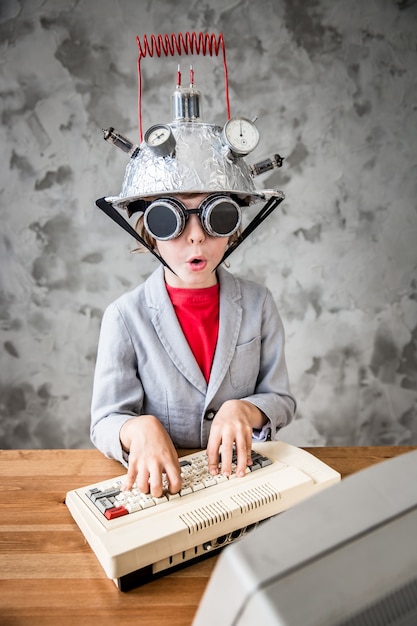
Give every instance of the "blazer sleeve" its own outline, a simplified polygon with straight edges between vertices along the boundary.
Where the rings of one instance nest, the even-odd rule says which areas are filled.
[[[279,429],[289,424],[293,419],[296,408],[296,401],[291,392],[290,388],[285,356],[285,334],[283,324],[271,292],[267,289],[262,309],[261,336],[261,349],[259,373],[254,394],[244,398],[258,407],[268,418],[267,424],[259,431],[254,431],[253,436],[255,440],[275,439]]]
[[[91,410],[91,439],[94,445],[108,457],[117,460],[127,466],[127,457],[122,448],[119,435],[121,427],[128,419],[141,413],[144,395],[142,386],[137,373],[137,359],[130,334],[116,304],[112,303],[105,311],[101,325],[93,387]]]

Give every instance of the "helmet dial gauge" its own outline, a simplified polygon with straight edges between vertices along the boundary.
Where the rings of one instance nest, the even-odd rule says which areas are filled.
[[[158,124],[150,127],[146,132],[144,136],[144,140],[147,145],[153,152],[159,156],[169,156],[173,154],[176,142],[170,126],[166,124]]]
[[[222,137],[224,143],[231,151],[236,156],[245,156],[255,149],[259,141],[259,132],[254,122],[244,117],[235,117],[227,121],[223,128]]]

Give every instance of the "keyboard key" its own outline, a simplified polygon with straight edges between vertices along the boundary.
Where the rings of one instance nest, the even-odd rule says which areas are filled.
[[[152,498],[154,502],[156,505],[166,503],[168,500],[166,496],[164,495],[160,497],[159,498],[155,497]]]
[[[215,474],[214,478],[217,484],[219,484],[228,480],[228,477],[225,475],[221,473],[216,475]]]
[[[141,498],[140,503],[143,509],[149,508],[153,506],[155,506],[155,504],[154,500],[150,497],[143,497],[145,498]]]
[[[125,506],[126,510],[130,513],[139,512],[137,511],[143,510],[142,506],[141,506],[140,502],[127,502]]]
[[[104,514],[105,514],[108,509],[110,509],[114,508],[114,503],[107,498],[102,498],[96,500],[95,504],[98,509]]]
[[[168,492],[167,491],[166,496],[169,501],[174,500],[180,498],[180,494],[178,493],[172,494]]]
[[[129,512],[125,507],[121,506],[119,507],[114,507],[109,509],[105,511],[104,516],[109,520],[115,519],[128,514]]]
[[[217,483],[214,477],[210,476],[205,477],[202,481],[205,487],[208,487],[216,485]]]

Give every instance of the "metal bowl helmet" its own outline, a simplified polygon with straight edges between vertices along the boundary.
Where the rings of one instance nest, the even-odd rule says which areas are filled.
[[[263,192],[256,190],[251,168],[243,158],[234,158],[222,139],[222,129],[214,125],[197,122],[180,122],[169,124],[175,141],[175,151],[172,155],[160,156],[144,141],[134,157],[128,162],[121,190],[118,196],[106,198],[116,207],[128,209],[132,202],[156,196],[190,193],[210,193],[221,192],[236,196],[242,205],[248,205],[266,197]]]

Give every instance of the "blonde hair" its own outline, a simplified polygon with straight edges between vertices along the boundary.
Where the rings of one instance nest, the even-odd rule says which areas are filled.
[[[150,248],[155,249],[156,247],[156,240],[149,234],[144,225],[144,214],[141,214],[137,220],[134,227],[135,230],[146,243]],[[139,245],[130,252],[134,253],[139,252],[139,253],[150,252],[146,247],[139,243]]]

